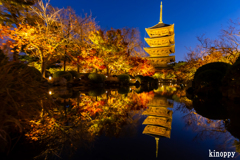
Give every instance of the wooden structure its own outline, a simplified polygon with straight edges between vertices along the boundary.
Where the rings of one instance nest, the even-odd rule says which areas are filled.
[[[170,24],[164,24],[162,20],[162,3],[161,1],[160,12],[160,19],[159,23],[151,27],[145,29],[150,38],[145,38],[145,40],[148,44],[151,47],[145,47],[144,50],[150,55],[147,59],[151,61],[151,64],[155,67],[156,71],[159,69],[166,68],[168,63],[173,62],[175,62],[175,56],[171,56],[170,54],[175,53],[175,43],[174,24],[168,25]]]
[[[172,118],[173,111],[168,109],[169,108],[173,108],[173,103],[170,103],[167,99],[168,98],[155,94],[155,95],[152,100],[150,100],[147,106],[149,107],[141,114],[146,115],[148,115],[148,117],[144,120],[143,125],[148,125],[144,128],[143,133],[154,137],[156,141],[156,158],[158,155],[158,147],[159,139],[164,137],[169,138],[170,138],[171,134],[171,130]]]

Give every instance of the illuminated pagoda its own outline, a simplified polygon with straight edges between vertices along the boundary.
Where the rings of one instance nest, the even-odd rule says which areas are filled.
[[[175,62],[175,56],[171,56],[169,55],[175,52],[175,41],[174,24],[167,24],[163,23],[162,18],[162,3],[161,1],[160,14],[160,19],[159,23],[154,26],[149,28],[145,28],[146,31],[150,38],[145,38],[145,40],[150,47],[145,47],[144,50],[151,56],[146,59],[150,60],[152,65],[157,69],[166,68],[168,63],[173,62]]]
[[[171,132],[172,117],[173,111],[169,110],[168,107],[172,108],[172,104],[168,103],[164,98],[157,96],[156,97],[154,96],[153,100],[150,101],[148,105],[148,109],[143,112],[142,114],[144,115],[148,115],[148,117],[144,120],[143,124],[148,126],[144,127],[143,133],[154,137],[156,141],[156,157],[158,157],[158,145],[159,139],[163,137],[170,138]]]
[[[164,107],[173,108],[173,103],[170,103],[167,99],[166,97],[156,94],[155,94],[152,100],[149,101],[148,106],[159,106]]]

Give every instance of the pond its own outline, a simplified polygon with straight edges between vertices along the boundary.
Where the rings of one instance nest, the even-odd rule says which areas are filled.
[[[168,84],[159,84],[158,89],[151,89],[131,87],[109,89],[97,88],[93,90],[85,91],[67,90],[63,88],[52,88],[49,91],[58,107],[48,111],[48,115],[43,124],[33,120],[32,129],[27,134],[28,140],[33,147],[28,146],[30,159],[34,156],[39,155],[38,159],[64,159],[105,160],[141,160],[164,159],[202,160],[215,158],[213,159],[232,158],[239,159],[240,144],[239,140],[240,134],[239,114],[238,105],[230,101],[221,101],[217,98],[203,99],[197,98],[192,101],[184,97],[186,93],[184,89],[176,85]],[[231,106],[227,109],[221,106],[225,102]],[[15,155],[18,156],[20,151],[16,151]],[[18,145],[15,150],[20,150]]]

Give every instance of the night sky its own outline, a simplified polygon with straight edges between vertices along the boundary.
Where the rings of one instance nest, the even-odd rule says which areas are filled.
[[[210,38],[217,38],[220,33],[220,30],[227,27],[230,19],[235,20],[240,16],[240,0],[163,0],[163,23],[170,24],[175,24],[175,40],[176,52],[175,50],[176,61],[180,61],[184,60],[184,55],[189,51],[185,48],[194,48],[198,43],[196,36],[200,36],[203,34]],[[109,29],[112,27],[116,29],[124,27],[131,27],[138,28],[141,34],[141,38],[144,42],[144,37],[147,37],[147,33],[145,32],[145,28],[151,27],[159,22],[160,4],[161,0],[88,0],[51,0],[49,4],[59,8],[70,6],[75,10],[78,15],[83,15],[83,13],[92,13],[93,17],[95,17],[98,25],[103,29]],[[146,41],[143,45],[147,46]]]

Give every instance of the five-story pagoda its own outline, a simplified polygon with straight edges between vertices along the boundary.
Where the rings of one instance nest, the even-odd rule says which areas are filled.
[[[162,20],[162,3],[161,1],[160,12],[160,19],[159,23],[152,27],[148,28],[145,29],[150,38],[145,38],[145,40],[148,44],[151,47],[145,47],[144,50],[151,56],[147,59],[150,60],[152,65],[156,68],[156,70],[163,68],[166,68],[168,63],[176,61],[175,60],[175,56],[171,56],[169,55],[175,52],[175,51],[174,24],[168,25],[170,24],[164,24]]]

